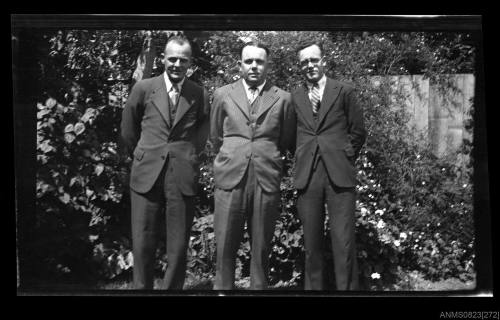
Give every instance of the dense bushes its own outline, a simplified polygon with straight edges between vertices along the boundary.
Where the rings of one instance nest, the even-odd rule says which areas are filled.
[[[452,89],[443,74],[472,72],[475,51],[467,43],[467,35],[408,33],[240,32],[189,33],[196,43],[196,70],[192,76],[212,93],[215,89],[238,78],[237,54],[244,37],[257,37],[270,44],[272,55],[271,80],[287,91],[300,83],[294,46],[303,37],[323,40],[330,76],[352,82],[358,89],[369,135],[358,162],[357,242],[361,277],[364,288],[380,288],[384,285],[397,282],[398,269],[418,270],[433,280],[452,276],[466,279],[473,274],[473,233],[470,167],[456,167],[454,158],[437,158],[416,138],[418,134],[406,125],[408,119],[402,107],[405,97],[395,91],[388,77],[375,87],[368,76],[421,73],[441,84],[443,91]],[[128,183],[129,156],[122,154],[118,144],[119,122],[135,65],[145,34],[141,32],[95,31],[67,31],[40,40],[46,50],[40,58],[40,81],[45,84],[38,106],[37,142],[37,222],[30,242],[22,243],[32,254],[20,263],[32,264],[32,277],[47,278],[47,274],[99,278],[113,278],[131,268]],[[290,176],[293,164],[288,154],[288,173],[282,181],[281,215],[277,222],[271,258],[271,282],[277,285],[301,284],[302,279],[303,253],[302,231],[295,209],[296,194]],[[211,162],[214,155],[207,149],[201,172],[198,205],[189,252],[188,271],[198,277],[210,277],[214,274],[215,250],[213,227],[213,183]],[[237,277],[246,277],[249,271],[249,244],[245,241],[238,252]],[[161,48],[169,32],[154,32],[149,35],[156,39],[157,54],[152,74],[162,73]],[[157,268],[160,272],[168,261],[160,244]],[[325,228],[326,247],[330,247],[328,233]],[[331,255],[327,249],[325,258],[331,264]]]

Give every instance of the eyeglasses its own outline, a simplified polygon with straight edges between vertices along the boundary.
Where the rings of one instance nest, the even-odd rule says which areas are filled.
[[[308,59],[302,60],[298,64],[302,67],[307,67],[309,64],[310,63],[314,66],[319,64],[322,60],[324,58],[312,58]]]
[[[188,62],[189,60],[185,58],[173,57],[168,57],[167,59],[170,63],[174,64],[175,63],[179,60],[181,64],[189,63]]]

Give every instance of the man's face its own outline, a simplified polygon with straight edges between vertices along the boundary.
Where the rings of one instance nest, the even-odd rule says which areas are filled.
[[[299,63],[301,70],[307,81],[314,83],[318,81],[323,77],[324,73],[325,62],[322,59],[321,51],[318,46],[314,45],[302,49],[304,50],[299,51]]]
[[[268,67],[267,55],[265,49],[253,46],[245,46],[242,52],[241,61],[239,62],[240,66],[241,75],[246,81],[248,85],[253,86],[257,86],[261,84],[265,81],[267,75]]]
[[[173,41],[168,43],[165,49],[165,69],[170,80],[172,82],[176,83],[181,81],[185,76],[187,71],[190,66],[191,62],[191,48],[188,43],[180,44]]]

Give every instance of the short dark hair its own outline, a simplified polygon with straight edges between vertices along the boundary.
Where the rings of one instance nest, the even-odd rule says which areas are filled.
[[[167,40],[167,42],[165,45],[165,49],[170,42],[174,42],[180,45],[182,45],[186,43],[190,46],[192,52],[192,46],[188,38],[183,35],[172,35],[174,36],[170,36]]]
[[[298,44],[296,52],[297,54],[298,55],[300,51],[311,46],[316,45],[320,50],[322,55],[324,54],[322,42],[312,41],[303,41]]]
[[[264,49],[268,58],[270,55],[270,51],[267,45],[261,42],[255,41],[248,41],[250,42],[246,42],[241,46],[240,51],[240,58],[242,57],[242,53],[244,48],[248,46],[252,46]]]

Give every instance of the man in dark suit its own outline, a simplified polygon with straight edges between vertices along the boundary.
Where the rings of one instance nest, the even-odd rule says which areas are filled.
[[[247,223],[251,240],[251,264],[250,269],[251,289],[266,289],[268,285],[268,262],[270,251],[270,245],[279,213],[280,189],[284,153],[290,143],[294,126],[290,94],[271,84],[266,78],[268,68],[269,50],[263,45],[256,43],[247,43],[241,50],[240,70],[243,79],[215,90],[211,111],[210,140],[216,154],[214,162],[215,200],[214,226],[217,249],[216,275],[214,289],[225,290],[234,288],[236,253],[242,240],[245,221]]]
[[[358,282],[355,240],[355,187],[357,183],[354,163],[366,138],[362,109],[357,102],[355,89],[350,85],[329,78],[324,75],[325,64],[321,45],[308,43],[300,47],[298,53],[300,67],[306,82],[291,94],[297,120],[294,184],[298,190],[297,208],[299,217],[303,225],[305,252],[305,290],[320,290],[324,289],[323,268],[323,251],[325,210],[324,205],[326,200],[328,211],[334,262],[336,284],[337,290],[357,290]]]
[[[169,38],[165,48],[165,72],[160,76],[140,81],[133,87],[122,114],[121,133],[126,146],[133,155],[130,184],[131,192],[132,235],[134,263],[134,288],[139,289],[153,289],[155,254],[159,219],[164,209],[166,214],[166,249],[168,264],[162,289],[182,289],[185,280],[187,248],[194,215],[194,197],[197,192],[198,155],[204,148],[209,132],[209,108],[208,95],[204,89],[185,77],[191,62],[191,46],[188,40],[180,36]]]

